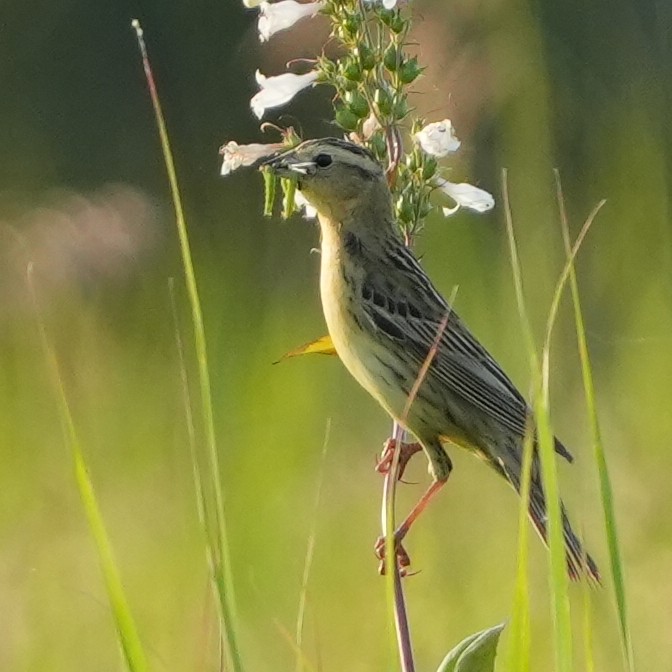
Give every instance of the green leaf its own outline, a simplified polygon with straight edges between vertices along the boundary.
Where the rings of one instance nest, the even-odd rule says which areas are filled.
[[[283,193],[283,205],[282,218],[287,219],[294,213],[295,209],[296,180],[289,178],[282,178],[280,180]]]
[[[264,188],[264,216],[269,217],[273,215],[273,208],[275,197],[277,178],[270,170],[263,170]]]
[[[493,672],[497,646],[501,632],[506,624],[502,623],[483,631],[474,634],[468,637],[455,647],[444,659],[436,672]]]

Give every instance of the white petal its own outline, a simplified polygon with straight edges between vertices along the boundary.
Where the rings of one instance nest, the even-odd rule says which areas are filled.
[[[442,207],[441,209],[444,216],[444,217],[448,217],[453,215],[454,214],[460,209],[460,205],[458,204],[451,208],[447,207]]]
[[[442,121],[428,124],[415,134],[414,138],[426,153],[438,157],[443,157],[459,149],[461,143],[454,134],[454,130],[450,119],[445,119]]]
[[[372,112],[363,123],[362,128],[362,136],[364,140],[368,140],[377,130],[381,128],[381,127],[374,113]]]
[[[293,0],[282,0],[273,4],[263,1],[260,7],[261,12],[258,21],[258,25],[259,37],[262,42],[266,41],[275,33],[289,28],[301,19],[314,16],[320,10],[325,3],[321,0],[316,2],[304,3],[300,3]]]
[[[261,120],[267,109],[276,107],[286,104],[301,90],[315,83],[319,74],[317,69],[301,75],[286,73],[277,76],[266,77],[258,69],[255,74],[256,80],[260,87],[260,91],[251,99],[250,105],[255,115]]]
[[[313,219],[317,217],[317,210],[309,202],[297,188],[294,196],[295,206],[299,209],[304,209],[303,217],[307,219]]]
[[[453,183],[441,178],[437,178],[436,182],[441,190],[443,192],[455,201],[458,207],[465,207],[481,213],[486,212],[493,208],[495,203],[494,199],[490,193],[466,183]],[[447,216],[456,212],[457,208],[449,209],[444,207],[444,215]]]
[[[253,165],[257,161],[271,155],[284,148],[284,143],[274,143],[266,144],[254,143],[246,145],[240,145],[234,141],[230,141],[220,148],[220,153],[223,157],[223,161],[221,169],[221,175],[225,176],[240,167]]]
[[[397,0],[383,0],[383,6],[387,9],[393,9],[396,5]]]
[[[259,6],[262,2],[264,0],[243,0],[243,4],[247,7],[249,8],[253,8]]]

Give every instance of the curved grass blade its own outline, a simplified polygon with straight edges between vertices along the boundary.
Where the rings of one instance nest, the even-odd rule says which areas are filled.
[[[135,31],[142,59],[143,67],[154,111],[173,202],[186,284],[191,311],[193,332],[197,359],[202,418],[206,439],[209,460],[211,487],[214,497],[214,521],[206,517],[207,537],[211,548],[207,551],[214,562],[213,581],[217,597],[221,627],[225,642],[226,656],[229,669],[235,672],[240,672],[242,667],[234,625],[235,601],[224,510],[224,500],[220,477],[219,457],[217,449],[210,378],[203,318],[194,268],[175,167],[167,131],[140,23],[135,19],[131,24]]]
[[[630,630],[623,568],[617,531],[613,492],[609,475],[597,411],[594,383],[577,280],[574,266],[570,264],[569,277],[573,304],[576,330],[587,411],[593,440],[594,456],[597,465],[602,505],[619,621],[621,642],[626,671],[635,672],[634,654]],[[562,231],[566,253],[569,258],[571,249],[568,224],[559,174],[556,170],[555,176]]]
[[[305,655],[303,653],[303,637],[309,578],[312,567],[317,533],[317,518],[322,492],[327,452],[331,430],[331,419],[328,417],[323,442],[318,482],[312,509],[313,513],[304,563],[295,631],[297,654],[296,664],[295,668],[296,672],[304,672]]]
[[[127,669],[131,672],[146,672],[149,668],[136,625],[130,610],[114,555],[83,453],[69,404],[56,355],[51,345],[40,313],[33,281],[32,264],[28,268],[28,285],[36,314],[40,340],[56,396],[64,441],[69,447],[72,454],[75,478],[80,497],[90,530],[94,539],[119,642]]]
[[[511,262],[518,307],[529,356],[532,380],[533,398],[533,405],[542,473],[546,495],[548,514],[548,537],[550,572],[550,584],[554,633],[556,668],[557,672],[570,672],[572,665],[572,654],[571,625],[567,588],[566,565],[558,482],[555,461],[553,433],[550,418],[547,378],[539,361],[531,325],[525,303],[521,269],[514,232],[512,215],[508,191],[507,171],[503,170],[502,179],[505,215]]]
[[[524,672],[529,672],[531,641],[528,572],[529,534],[530,530],[528,511],[530,494],[533,447],[532,427],[531,426],[525,437],[523,448],[523,459],[518,526],[518,545],[516,578],[512,617],[510,629],[512,643],[509,650],[508,663],[508,669]]]

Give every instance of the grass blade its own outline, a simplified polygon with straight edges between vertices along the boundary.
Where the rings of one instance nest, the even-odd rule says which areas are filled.
[[[214,497],[214,521],[206,516],[206,523],[208,543],[211,547],[208,552],[214,563],[213,580],[217,596],[221,627],[225,639],[228,667],[234,672],[240,672],[242,667],[234,625],[235,602],[224,511],[224,500],[220,478],[219,458],[217,449],[209,369],[203,317],[176,172],[168,135],[140,23],[136,19],[131,24],[135,30],[147,83],[153,106],[172,197],[190,307],[197,362],[202,416],[209,460],[211,487]]]
[[[529,672],[531,642],[528,573],[529,532],[530,528],[528,514],[530,492],[533,445],[532,434],[530,430],[525,437],[523,452],[523,464],[522,468],[518,531],[517,569],[510,631],[512,644],[509,651],[508,669],[520,672]]]
[[[533,405],[542,473],[546,496],[548,519],[548,537],[550,572],[550,584],[554,633],[556,666],[557,672],[570,672],[572,663],[571,642],[571,625],[567,589],[566,566],[558,483],[555,461],[553,431],[551,426],[548,393],[548,365],[540,365],[531,325],[525,304],[521,269],[514,232],[512,215],[508,191],[507,173],[505,169],[502,174],[504,206],[512,269],[518,307],[529,356],[532,380],[533,398]]]
[[[574,310],[576,330],[586,405],[593,443],[594,455],[598,471],[600,490],[612,575],[617,606],[625,669],[631,672],[635,671],[634,658],[629,623],[624,575],[616,524],[613,493],[608,471],[597,410],[592,368],[588,351],[585,327],[581,306],[577,280],[574,266],[570,265],[569,278]],[[563,239],[567,255],[571,258],[569,231],[562,190],[559,175],[557,171],[555,175]]]
[[[297,653],[296,672],[303,672],[305,659],[303,652],[303,636],[309,576],[311,571],[316,539],[317,517],[320,503],[323,484],[327,452],[331,430],[331,419],[327,419],[322,449],[320,469],[313,507],[313,515],[304,564],[295,631]]]
[[[57,358],[49,341],[45,326],[40,313],[33,281],[32,264],[28,268],[28,285],[35,308],[41,344],[45,357],[56,396],[64,441],[70,448],[73,460],[75,479],[85,514],[96,545],[105,585],[126,667],[131,672],[145,672],[149,669],[140,638],[124,591],[122,582],[85,460],[68,401]]]
[[[213,548],[209,541],[207,523],[208,518],[207,514],[208,502],[205,492],[204,481],[198,456],[196,435],[185,355],[175,294],[174,278],[170,277],[168,284],[175,335],[175,340],[178,357],[182,398],[192,470],[196,508],[204,545],[210,576],[214,576],[216,569],[216,559],[213,555]]]
[[[544,446],[540,444],[542,467],[549,505],[549,518],[552,518],[551,509],[552,504],[556,505],[559,524],[556,529],[556,537],[559,531],[559,538],[553,538],[550,531],[549,536],[555,544],[551,552],[551,568],[555,587],[554,595],[565,596],[561,608],[567,612],[566,621],[562,621],[565,629],[564,637],[571,641],[571,622],[569,616],[569,604],[567,596],[567,578],[559,493],[555,456],[553,434],[549,427],[546,437],[548,443]],[[546,409],[550,408],[549,390],[550,378],[550,355],[551,339],[563,292],[571,273],[576,255],[594,219],[605,202],[601,201],[594,209],[585,222],[573,246],[568,250],[566,263],[556,285],[549,313],[542,357],[542,372],[543,398]],[[571,669],[571,648],[565,654],[570,658],[565,662]],[[544,447],[547,452],[544,456]]]

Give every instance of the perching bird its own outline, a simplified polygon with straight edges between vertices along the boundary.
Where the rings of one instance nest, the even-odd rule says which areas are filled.
[[[445,483],[453,466],[442,444],[448,442],[474,451],[520,492],[524,435],[532,413],[527,402],[494,359],[473,336],[438,291],[401,238],[394,218],[391,195],[383,168],[368,150],[358,145],[332,138],[307,141],[265,163],[266,167],[282,177],[294,177],[303,196],[317,210],[321,233],[321,299],[328,329],[336,351],[350,373],[395,420],[416,436],[430,463],[433,484],[396,533],[399,542],[434,492]],[[599,571],[573,531],[563,507],[562,513],[568,568],[571,577],[578,577],[584,564],[592,578],[599,580]],[[547,512],[536,447],[532,465],[529,516],[544,542],[547,538]],[[555,451],[571,463],[572,456],[556,438]],[[409,407],[409,394],[420,377],[421,383]],[[421,378],[421,368],[429,361],[425,376]]]

